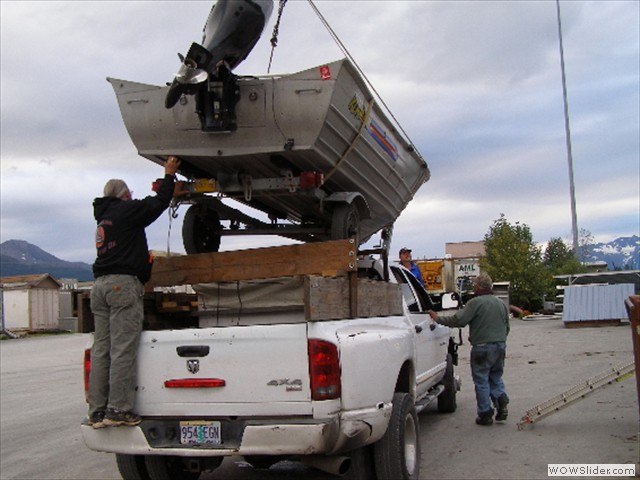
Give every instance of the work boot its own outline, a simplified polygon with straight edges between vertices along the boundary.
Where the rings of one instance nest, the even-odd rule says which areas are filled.
[[[485,426],[492,425],[493,423],[493,410],[488,411],[480,413],[476,419],[475,421],[477,425],[481,425]]]
[[[104,423],[105,413],[104,411],[97,411],[95,412],[89,416],[88,423],[92,428],[97,429],[107,427]]]
[[[141,417],[133,412],[125,412],[112,408],[108,408],[106,412],[105,417],[103,421],[104,426],[133,426],[137,425],[141,423]]]
[[[506,421],[508,414],[508,410],[507,406],[509,402],[509,399],[506,393],[504,393],[498,398],[497,407],[497,411],[495,419],[497,421]]]

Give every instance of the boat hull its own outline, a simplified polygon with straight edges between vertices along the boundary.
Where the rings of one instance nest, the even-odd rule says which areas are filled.
[[[164,101],[168,88],[109,78],[114,89],[126,128],[140,155],[161,165],[169,154],[182,158],[181,173],[191,177],[221,179],[226,176],[241,174],[257,178],[279,177],[287,169],[295,174],[310,171],[324,173],[323,195],[302,195],[298,192],[264,192],[249,199],[244,195],[229,196],[276,217],[298,222],[324,215],[329,220],[333,204],[322,199],[349,198],[348,193],[359,193],[367,203],[368,215],[361,215],[359,238],[363,241],[381,229],[392,224],[430,175],[426,162],[383,112],[376,102],[355,68],[347,59],[341,60],[289,75],[257,77],[237,77],[238,100],[235,106],[235,130],[220,132],[203,131],[195,97],[183,95],[172,109],[165,108]]]

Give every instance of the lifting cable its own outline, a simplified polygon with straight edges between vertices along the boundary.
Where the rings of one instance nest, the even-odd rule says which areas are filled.
[[[270,73],[274,51],[277,44],[279,32],[279,27],[283,11],[287,0],[280,0],[279,4],[278,13],[277,19],[273,29],[272,36],[270,41],[272,46],[271,51],[267,73]]]
[[[396,125],[405,137],[408,142],[410,142],[409,137],[400,124],[400,123],[393,114],[371,82],[350,53],[341,41],[335,32],[330,26],[326,20],[322,15],[312,0],[307,1],[343,53],[351,62],[360,75],[362,76],[366,83],[374,93],[378,101],[394,121]]]
[[[318,9],[312,0],[307,0],[312,9],[320,20],[342,52],[350,61],[369,87],[374,93],[378,101],[384,108],[395,123],[395,125],[405,137],[408,143],[410,141],[408,135],[402,127],[399,122],[366,75],[357,63],[354,58],[339,38],[338,36]],[[267,73],[270,73],[274,51],[278,41],[279,29],[281,19],[287,0],[280,0],[277,19],[273,29],[272,36],[270,41],[272,46]]]

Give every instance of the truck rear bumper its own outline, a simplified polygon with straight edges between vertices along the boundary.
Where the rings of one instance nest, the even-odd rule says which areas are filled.
[[[143,420],[143,423],[135,427],[111,427],[95,429],[85,423],[80,426],[84,442],[92,450],[133,455],[163,455],[197,457],[241,455],[294,455],[333,454],[353,449],[376,440],[385,433],[390,413],[391,405],[384,404],[374,408],[355,411],[321,421],[276,421],[252,423],[248,420],[237,442],[230,441],[218,446],[181,446],[180,444],[163,442],[154,445],[145,434],[148,429],[147,422],[157,426],[158,421]]]
[[[135,455],[165,455],[199,457],[239,455],[299,455],[327,453],[332,447],[337,438],[338,428],[336,423],[331,422],[322,424],[276,425],[255,425],[246,427],[240,446],[235,448],[215,447],[157,447],[151,446],[140,427],[111,427],[96,430],[86,424],[81,426],[84,443],[92,450]]]

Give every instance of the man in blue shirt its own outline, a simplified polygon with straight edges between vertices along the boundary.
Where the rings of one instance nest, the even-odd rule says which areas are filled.
[[[411,254],[412,250],[406,247],[402,247],[399,252],[400,263],[406,268],[412,272],[412,273],[418,280],[424,288],[425,284],[419,268],[412,260],[412,256]]]

